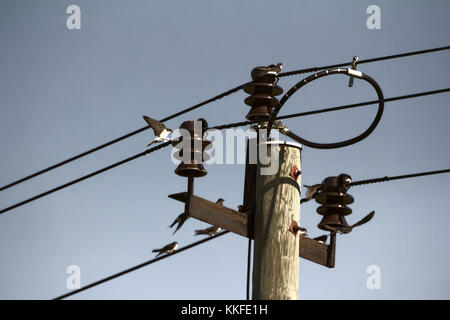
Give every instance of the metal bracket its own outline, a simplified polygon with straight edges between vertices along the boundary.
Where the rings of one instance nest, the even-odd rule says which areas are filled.
[[[356,71],[357,69],[357,64],[359,60],[358,56],[354,56],[353,59],[352,63],[351,64],[351,69]],[[349,84],[348,82],[348,87],[352,87],[353,85],[354,78],[351,76],[350,75]]]
[[[231,209],[194,195],[193,194],[192,200],[191,217],[205,222],[212,225],[220,225],[224,230],[228,230],[236,234],[252,239],[254,235],[251,227],[253,219],[248,214]],[[330,268],[334,267],[334,250],[335,242],[331,237],[331,244],[327,245],[316,240],[309,238],[305,233],[301,232],[298,237],[299,245],[299,257],[303,258],[323,266]],[[186,198],[186,192],[175,194],[168,196],[178,201],[185,202]],[[298,227],[297,233],[303,229],[294,221],[292,224],[292,233]]]

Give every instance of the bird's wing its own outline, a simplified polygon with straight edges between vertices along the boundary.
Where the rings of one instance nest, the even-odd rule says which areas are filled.
[[[176,245],[173,243],[171,243],[165,246],[161,249],[159,250],[162,252],[166,252],[172,249],[174,249],[172,248]]]
[[[368,222],[373,218],[375,211],[370,212],[369,214],[359,221],[351,226],[351,228],[353,228],[359,226]]]
[[[162,131],[167,128],[162,124],[162,123],[154,119],[147,116],[143,116],[144,119],[147,123],[153,130],[155,135],[158,136],[159,136]]]
[[[156,139],[154,140],[147,145],[147,147],[148,147],[154,143],[158,142],[157,141]]]
[[[314,185],[310,185],[312,186],[304,185],[305,188],[306,186],[306,194],[305,198],[310,199],[312,198],[319,189],[321,186],[321,184],[318,184]]]
[[[206,229],[208,233],[211,232],[217,232],[219,227],[217,226],[212,226]]]

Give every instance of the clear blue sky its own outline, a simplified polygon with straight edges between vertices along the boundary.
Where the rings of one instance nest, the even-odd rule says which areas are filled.
[[[282,61],[285,71],[348,61],[357,54],[361,59],[449,45],[449,1],[149,1],[38,1],[8,0],[0,2],[0,181],[2,185],[143,126],[142,114],[160,119],[249,80],[251,68]],[[174,237],[167,227],[184,207],[166,195],[185,190],[186,180],[174,174],[175,165],[171,161],[169,148],[109,171],[0,216],[0,299],[50,299],[66,292],[67,265],[79,265],[82,286],[154,257],[150,250],[176,240],[183,246],[197,240],[192,233],[207,224],[191,219]],[[335,269],[330,270],[302,259],[300,263],[299,299],[450,299],[448,235],[450,198],[448,174],[351,188],[355,201],[350,223],[375,210],[374,220],[348,235],[338,237]],[[450,165],[448,93],[386,104],[385,112],[375,132],[359,144],[336,150],[302,148],[302,183],[319,183],[325,177],[347,171],[355,180],[446,168]],[[247,239],[230,234],[72,297],[79,299],[245,299]],[[376,79],[387,97],[449,87],[450,53],[444,52],[361,65],[359,69]],[[0,193],[0,208],[5,207],[144,150],[154,134],[147,131],[76,162]],[[353,88],[347,88],[347,78],[333,75],[303,88],[281,109],[283,114],[374,99],[376,95],[367,84],[356,80]],[[284,121],[293,131],[309,139],[326,142],[353,137],[366,128],[375,114],[375,106]],[[244,165],[207,165],[208,175],[196,181],[196,195],[209,199],[225,198],[225,205],[235,208],[242,202]],[[243,91],[166,123],[174,129],[183,121],[205,117],[211,125],[242,121],[248,112]],[[301,222],[311,236],[321,235],[315,202],[301,208]],[[66,29],[66,8],[73,3],[81,7],[81,30]],[[368,30],[366,8],[374,3],[381,8],[381,30]],[[367,266],[378,265],[381,270],[381,290],[366,289]],[[302,77],[283,78],[278,82],[286,91]]]

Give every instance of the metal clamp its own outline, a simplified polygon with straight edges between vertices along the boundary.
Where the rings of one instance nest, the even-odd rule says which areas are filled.
[[[351,69],[357,71],[357,64],[359,61],[359,57],[354,55],[353,60],[351,64]],[[350,77],[348,87],[352,87],[353,85],[354,78],[352,77]]]

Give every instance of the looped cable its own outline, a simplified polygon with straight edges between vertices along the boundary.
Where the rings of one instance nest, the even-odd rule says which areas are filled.
[[[289,133],[290,137],[300,143],[311,148],[324,149],[340,148],[359,142],[371,134],[378,124],[382,116],[384,108],[384,95],[378,83],[371,77],[359,71],[348,68],[335,68],[337,69],[324,70],[314,74],[300,81],[295,85],[283,96],[271,115],[268,126],[269,134],[280,109],[291,96],[298,90],[305,85],[319,78],[335,74],[342,74],[361,79],[367,81],[375,90],[378,96],[379,104],[377,113],[373,121],[366,131],[355,137],[344,141],[333,143],[318,143],[304,139],[290,132]]]

